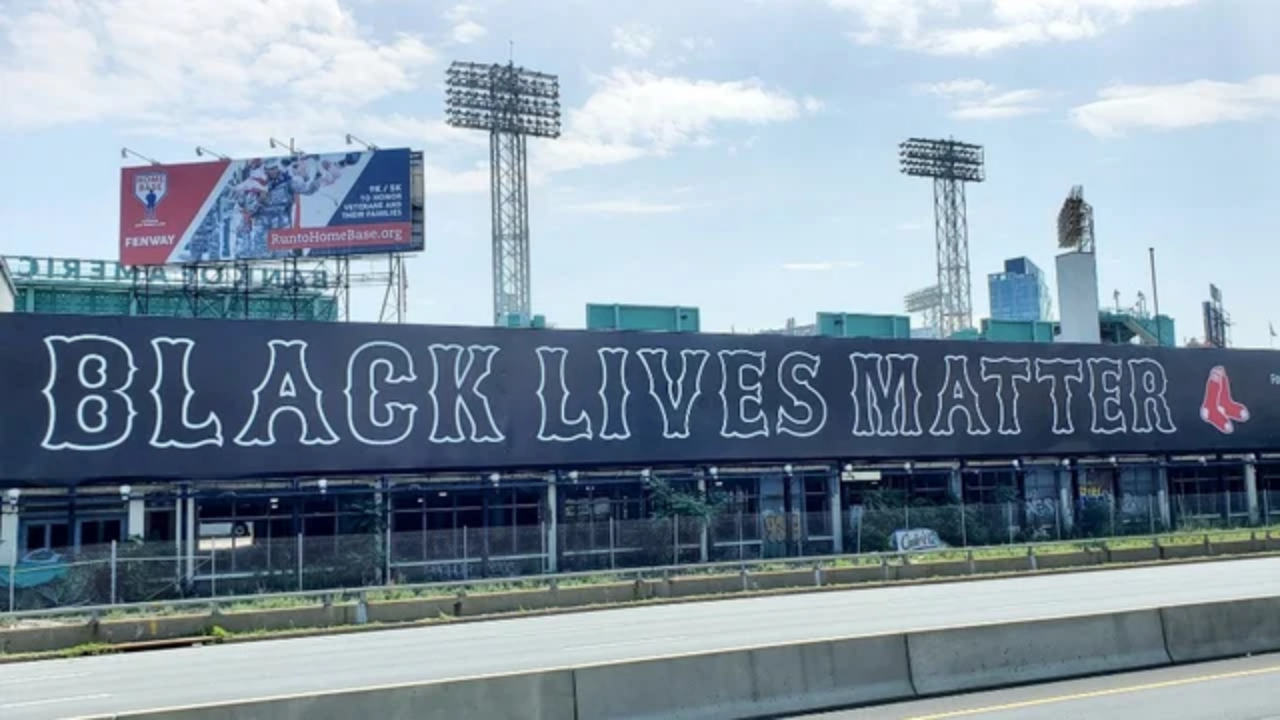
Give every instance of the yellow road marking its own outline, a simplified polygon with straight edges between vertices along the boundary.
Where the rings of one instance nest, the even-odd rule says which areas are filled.
[[[1040,706],[1125,694],[1164,689],[1181,686],[1230,679],[1234,679],[1276,673],[1280,673],[1280,666],[1266,668],[1215,674],[1102,690],[1070,694],[977,708],[912,717],[906,720],[939,720],[1010,711]]]

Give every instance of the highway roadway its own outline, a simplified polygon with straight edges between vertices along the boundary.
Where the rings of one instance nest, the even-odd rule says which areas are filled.
[[[1163,605],[1280,595],[1280,557],[925,585],[913,585],[657,606],[638,606],[582,613],[259,642],[240,643],[153,652],[0,665],[0,719],[41,720],[222,701],[560,667],[756,645],[820,640],[826,638],[1128,610]]]
[[[1084,717],[1090,720],[1133,720],[1143,718],[1166,718],[1178,720],[1280,720],[1280,655],[1267,655],[1250,658],[1185,666],[1081,680],[1050,683],[1009,690],[978,693],[856,710],[805,715],[804,720],[1055,720]]]

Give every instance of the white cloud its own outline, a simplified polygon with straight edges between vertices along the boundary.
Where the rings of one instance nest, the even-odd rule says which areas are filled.
[[[471,44],[486,36],[488,32],[486,27],[475,21],[474,16],[481,12],[477,6],[465,3],[460,3],[443,12],[444,19],[453,25],[451,32],[452,39],[459,44]]]
[[[1280,75],[1262,75],[1240,83],[1219,82],[1203,80],[1171,85],[1118,85],[1102,90],[1095,101],[1075,108],[1071,114],[1073,123],[1100,138],[1121,136],[1132,130],[1176,130],[1229,122],[1246,122],[1280,117]]]
[[[930,224],[923,221],[906,221],[899,224],[896,228],[901,232],[917,232],[926,229]]]
[[[582,106],[567,115],[568,135],[582,137],[611,145],[638,145],[660,155],[704,136],[721,123],[738,123],[757,126],[793,120],[818,109],[820,104],[810,99],[797,99],[754,80],[719,82],[659,76],[646,72],[616,70],[608,76],[598,79],[598,89]]]
[[[1037,103],[1046,97],[1042,90],[1028,89],[1002,91],[990,84],[978,79],[959,79],[940,83],[916,86],[917,92],[942,98],[954,104],[948,116],[961,120],[986,120],[1012,118],[1043,111]]]
[[[452,36],[455,42],[462,44],[469,44],[477,41],[487,35],[487,29],[478,23],[470,20],[466,20],[454,27],[452,31]]]
[[[863,44],[890,44],[906,49],[944,55],[982,55],[1022,45],[1076,41],[1091,38],[1128,23],[1142,13],[1193,5],[1199,0],[825,0],[829,6],[852,14],[859,22],[851,37]]]
[[[692,52],[705,52],[715,48],[715,42],[713,38],[702,36],[682,38],[680,42],[682,48],[687,51]]]
[[[486,192],[490,186],[490,180],[488,164],[478,164],[471,169],[459,172],[455,172],[446,168],[427,164],[424,168],[424,189],[426,193],[432,195]]]
[[[616,199],[610,200],[566,205],[566,209],[576,212],[603,214],[648,215],[657,214],[671,214],[685,211],[689,206],[670,203],[655,203],[637,199]]]
[[[264,143],[262,132],[315,135],[306,123],[314,120],[319,128],[342,127],[353,130],[364,108],[378,99],[416,88],[422,73],[436,61],[436,53],[419,38],[404,33],[381,41],[368,36],[338,0],[220,0],[216,2],[174,2],[170,0],[52,0],[42,8],[7,18],[0,26],[0,85],[12,99],[0,117],[0,128],[11,131],[82,122],[120,121],[147,131],[168,132],[202,142],[238,142],[249,129]]]
[[[455,24],[463,22],[471,18],[479,12],[479,8],[474,5],[466,3],[460,3],[451,7],[443,13],[444,19]]]
[[[797,98],[753,80],[714,82],[616,68],[610,75],[594,78],[595,90],[582,106],[565,113],[563,137],[535,144],[532,168],[536,180],[546,173],[560,172],[584,167],[616,164],[650,156],[661,156],[687,145],[708,145],[714,142],[714,132],[722,126],[735,124],[757,126],[790,121],[818,112],[823,104],[814,98]]]
[[[613,27],[611,49],[632,58],[639,59],[647,57],[656,44],[656,37],[653,31],[643,26],[634,25],[625,27]]]
[[[826,272],[845,269],[855,269],[859,267],[861,263],[842,261],[825,261],[823,262],[791,262],[782,264],[782,269],[791,272]]]

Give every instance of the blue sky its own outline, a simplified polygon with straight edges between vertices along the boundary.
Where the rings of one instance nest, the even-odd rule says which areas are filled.
[[[931,187],[897,173],[897,143],[908,136],[946,136],[986,145],[988,182],[969,188],[969,215],[975,315],[987,316],[986,276],[1010,256],[1028,255],[1046,270],[1053,267],[1056,213],[1070,186],[1081,183],[1096,212],[1102,302],[1118,289],[1126,306],[1149,287],[1147,247],[1158,250],[1161,310],[1176,317],[1181,338],[1201,335],[1199,308],[1211,281],[1223,290],[1237,345],[1267,347],[1279,259],[1273,215],[1280,189],[1280,3],[1270,0],[652,0],[642,3],[590,0],[427,2],[417,0],[0,0],[0,152],[12,170],[0,176],[1,253],[113,258],[122,145],[163,161],[191,161],[197,143],[231,155],[267,153],[268,137],[295,138],[307,151],[339,150],[347,131],[382,146],[422,148],[428,163],[427,251],[410,264],[411,321],[488,324],[491,311],[486,137],[443,125],[443,75],[450,60],[506,61],[513,40],[516,63],[560,75],[566,116],[564,138],[533,143],[531,207],[534,309],[562,327],[582,327],[586,302],[681,304],[702,308],[704,329],[748,331],[810,321],[816,311],[901,312],[903,294],[934,282]],[[376,312],[369,292],[358,298],[357,317]]]

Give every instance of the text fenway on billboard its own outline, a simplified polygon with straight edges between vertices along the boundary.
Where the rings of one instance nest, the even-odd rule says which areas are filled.
[[[0,373],[6,389],[0,407],[0,484],[55,484],[147,478],[162,480],[344,474],[792,461],[1059,456],[1078,454],[1257,452],[1278,448],[1280,373],[1276,352],[1126,347],[565,331],[519,329],[18,315],[0,315]]]
[[[413,232],[414,205],[421,206],[419,169],[414,167],[412,151],[398,149],[135,167],[122,169],[120,221],[120,262],[125,265],[156,265],[259,260],[307,255],[351,255],[422,250],[422,232]]]

